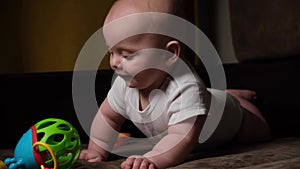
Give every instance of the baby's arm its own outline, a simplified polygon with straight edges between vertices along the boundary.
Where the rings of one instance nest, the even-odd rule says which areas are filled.
[[[176,165],[184,160],[198,142],[198,139],[203,125],[205,121],[206,116],[198,116],[195,122],[195,118],[188,119],[178,124],[173,125],[169,126],[168,130],[168,134],[159,141],[154,147],[151,151],[143,155],[143,157],[129,157],[126,161],[122,163],[122,169],[130,166],[137,166],[137,164],[140,166],[147,164],[147,168],[151,168],[151,164],[154,164],[158,168],[165,168]]]
[[[109,152],[112,148],[116,140],[118,133],[117,131],[119,131],[121,127],[125,120],[125,118],[113,110],[110,106],[106,98],[102,104],[101,104],[100,108],[93,121],[90,134],[90,139],[89,143],[88,148],[87,150],[83,150],[80,155],[80,159],[85,160],[89,162],[99,162],[103,161],[108,157],[109,153]]]

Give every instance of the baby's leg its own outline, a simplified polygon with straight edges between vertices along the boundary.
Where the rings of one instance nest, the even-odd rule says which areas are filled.
[[[240,103],[240,104],[244,109],[245,111],[243,121],[240,131],[238,135],[238,140],[242,142],[249,142],[262,141],[269,140],[271,137],[269,125],[268,125],[261,112],[251,101],[252,101],[256,98],[256,94],[254,91],[248,90],[241,90],[229,89],[225,91],[230,94],[236,98]]]

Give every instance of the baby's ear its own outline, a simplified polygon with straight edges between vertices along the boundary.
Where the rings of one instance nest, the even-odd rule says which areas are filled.
[[[173,54],[169,59],[168,57],[168,65],[171,65],[176,62],[180,55],[181,50],[181,46],[179,42],[175,40],[171,40],[173,41],[169,41],[166,46],[166,50]]]

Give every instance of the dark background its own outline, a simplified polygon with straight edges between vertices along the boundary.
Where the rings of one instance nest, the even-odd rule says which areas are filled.
[[[83,143],[87,143],[88,137],[80,125],[75,112],[72,100],[72,72],[57,72],[53,73],[41,73],[0,75],[0,104],[1,120],[0,125],[1,131],[0,148],[13,148],[24,132],[26,132],[32,125],[45,118],[53,117],[65,119],[75,126],[79,132]],[[266,118],[269,123],[274,137],[285,137],[300,136],[300,125],[299,121],[300,115],[299,111],[300,91],[299,87],[300,85],[299,75],[300,69],[300,59],[296,57],[268,61],[258,61],[236,64],[228,64],[224,65],[227,81],[228,88],[249,89],[255,90],[258,95],[258,99],[256,103],[263,112]],[[101,103],[110,87],[111,82],[112,72],[108,70],[103,70],[98,72],[95,84],[96,86],[96,95],[99,103]],[[130,123],[126,123],[122,131],[127,131],[132,132],[134,137],[140,137],[141,135]],[[208,79],[200,68],[198,73],[203,75],[205,82],[209,85]]]
[[[4,23],[0,29],[3,35],[0,42],[1,49],[0,60],[0,148],[14,148],[17,142],[30,127],[39,121],[51,117],[62,118],[72,123],[79,132],[83,143],[87,143],[88,137],[79,124],[74,108],[72,97],[72,70],[77,57],[83,44],[101,25],[104,16],[113,1],[103,1],[93,0],[89,1],[69,0],[60,1],[18,0],[2,0],[0,4],[0,17]],[[251,89],[256,91],[259,98],[256,103],[261,109],[270,125],[274,137],[286,137],[299,136],[300,122],[299,108],[300,96],[299,81],[300,65],[300,0],[246,0],[242,1],[234,0],[228,0],[230,17],[225,23],[229,25],[223,25],[218,22],[218,12],[223,8],[218,6],[219,1],[213,0],[196,0],[187,2],[188,6],[184,9],[188,11],[188,19],[195,22],[198,27],[204,32],[218,49],[219,42],[218,30],[230,25],[231,40],[223,39],[225,44],[233,48],[236,62],[224,64],[228,88]],[[104,99],[110,86],[112,72],[104,65],[104,69],[99,70],[95,84],[96,88],[96,94],[99,104]],[[209,87],[209,81],[204,70],[194,58],[189,58],[203,77]],[[134,136],[138,137],[142,135],[127,122],[122,130],[133,132]]]

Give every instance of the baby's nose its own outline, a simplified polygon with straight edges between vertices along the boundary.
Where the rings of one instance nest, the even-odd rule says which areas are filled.
[[[117,56],[111,56],[110,59],[110,65],[113,70],[115,70],[119,68],[121,64],[122,60],[122,58]]]

